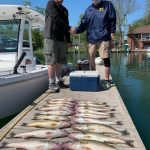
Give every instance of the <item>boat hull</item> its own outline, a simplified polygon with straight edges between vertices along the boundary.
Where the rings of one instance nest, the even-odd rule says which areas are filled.
[[[18,80],[14,80],[6,84],[6,83],[0,86],[0,119],[7,117],[11,115],[16,114],[20,112],[25,108],[31,104],[37,98],[48,89],[48,79],[47,70],[43,70],[43,71],[33,73],[31,78],[31,74],[30,76],[29,74],[27,78],[26,75],[18,77]]]

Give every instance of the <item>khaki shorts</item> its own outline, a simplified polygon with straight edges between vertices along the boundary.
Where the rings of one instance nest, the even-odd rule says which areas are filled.
[[[100,57],[100,58],[104,59],[102,58],[110,58],[111,51],[110,48],[110,42],[108,41],[101,41],[103,42],[99,42],[92,44],[94,43],[89,43],[89,48],[88,52],[90,56],[94,56],[92,55],[96,56],[96,54],[97,50],[98,50]]]
[[[66,64],[66,51],[67,47],[65,42],[62,42],[50,39],[45,39],[44,42],[44,52],[45,60],[47,65],[53,65],[58,63],[62,64]]]
[[[89,47],[88,52],[89,62],[91,70],[95,70],[95,59],[97,51],[99,52],[100,58],[104,59],[105,58],[110,58],[111,51],[110,48],[110,42],[108,41],[100,41],[102,42],[93,43],[89,43]]]

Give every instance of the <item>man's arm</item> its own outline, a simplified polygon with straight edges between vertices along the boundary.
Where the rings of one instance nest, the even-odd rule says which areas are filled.
[[[82,19],[81,18],[81,22],[80,25],[76,28],[74,30],[75,33],[78,34],[83,33],[86,29],[87,31],[87,27],[90,19],[88,18],[90,18],[90,14],[88,14],[88,8],[85,12],[85,13]]]
[[[113,40],[114,36],[114,35],[116,31],[116,12],[114,7],[112,3],[110,1],[109,12],[109,17],[111,32],[111,36]]]
[[[68,26],[66,32],[65,31],[65,36],[68,48],[72,47],[71,46],[70,31],[69,33],[70,28],[69,23],[68,11],[67,14],[67,21],[66,25]]]

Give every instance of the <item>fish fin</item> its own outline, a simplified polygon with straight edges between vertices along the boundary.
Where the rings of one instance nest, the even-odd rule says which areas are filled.
[[[7,144],[7,142],[3,142],[0,147],[0,149],[8,148],[7,147],[8,142]]]
[[[118,125],[122,125],[124,124],[120,121],[117,121],[116,124]]]
[[[130,141],[126,141],[126,143],[129,147],[134,148],[136,147],[133,145],[133,142],[135,141],[128,140]]]
[[[111,109],[111,111],[117,111],[115,109]]]
[[[38,120],[37,116],[33,116],[35,117],[31,120]]]
[[[108,105],[106,104],[108,103],[104,102],[101,104]]]
[[[109,113],[109,117],[110,116],[114,116],[114,113]],[[112,118],[113,118],[114,117],[112,117]]]
[[[121,130],[122,135],[130,135],[130,133],[126,130],[122,131]]]
[[[39,113],[35,113],[35,116],[42,115]]]
[[[111,118],[115,118],[115,116],[112,112],[110,115]]]
[[[14,138],[16,134],[12,132],[11,134],[10,132],[10,137],[8,138]]]
[[[27,123],[24,123],[20,126],[27,126]]]

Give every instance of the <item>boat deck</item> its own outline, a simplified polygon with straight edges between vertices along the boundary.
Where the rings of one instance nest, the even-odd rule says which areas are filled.
[[[114,111],[115,117],[110,119],[109,121],[118,122],[116,121],[121,121],[123,125],[114,125],[113,127],[119,130],[123,130],[126,129],[129,133],[129,135],[124,136],[120,136],[121,139],[134,141],[133,142],[134,147],[131,147],[127,145],[115,145],[115,147],[121,150],[146,150],[146,149],[137,131],[129,114],[118,91],[116,87],[117,86],[113,86],[110,90],[97,92],[81,92],[71,91],[67,89],[63,89],[60,93],[56,94],[51,94],[48,89],[48,91],[47,91],[41,96],[36,100],[35,100],[33,104],[29,106],[17,116],[8,124],[0,130],[0,140],[1,140],[0,144],[4,143],[2,142],[10,143],[14,142],[23,141],[23,139],[19,139],[11,138],[11,133],[15,133],[15,134],[33,130],[36,128],[26,127],[21,125],[24,123],[28,123],[33,122],[34,115],[39,112],[35,109],[41,107],[46,104],[46,101],[51,99],[52,98],[74,98],[77,100],[88,100],[102,102],[106,102],[110,107],[116,109],[115,113]],[[99,66],[98,70],[100,71],[101,76],[102,80],[104,76],[104,68]],[[12,148],[5,148],[9,150],[11,149],[12,150]]]

